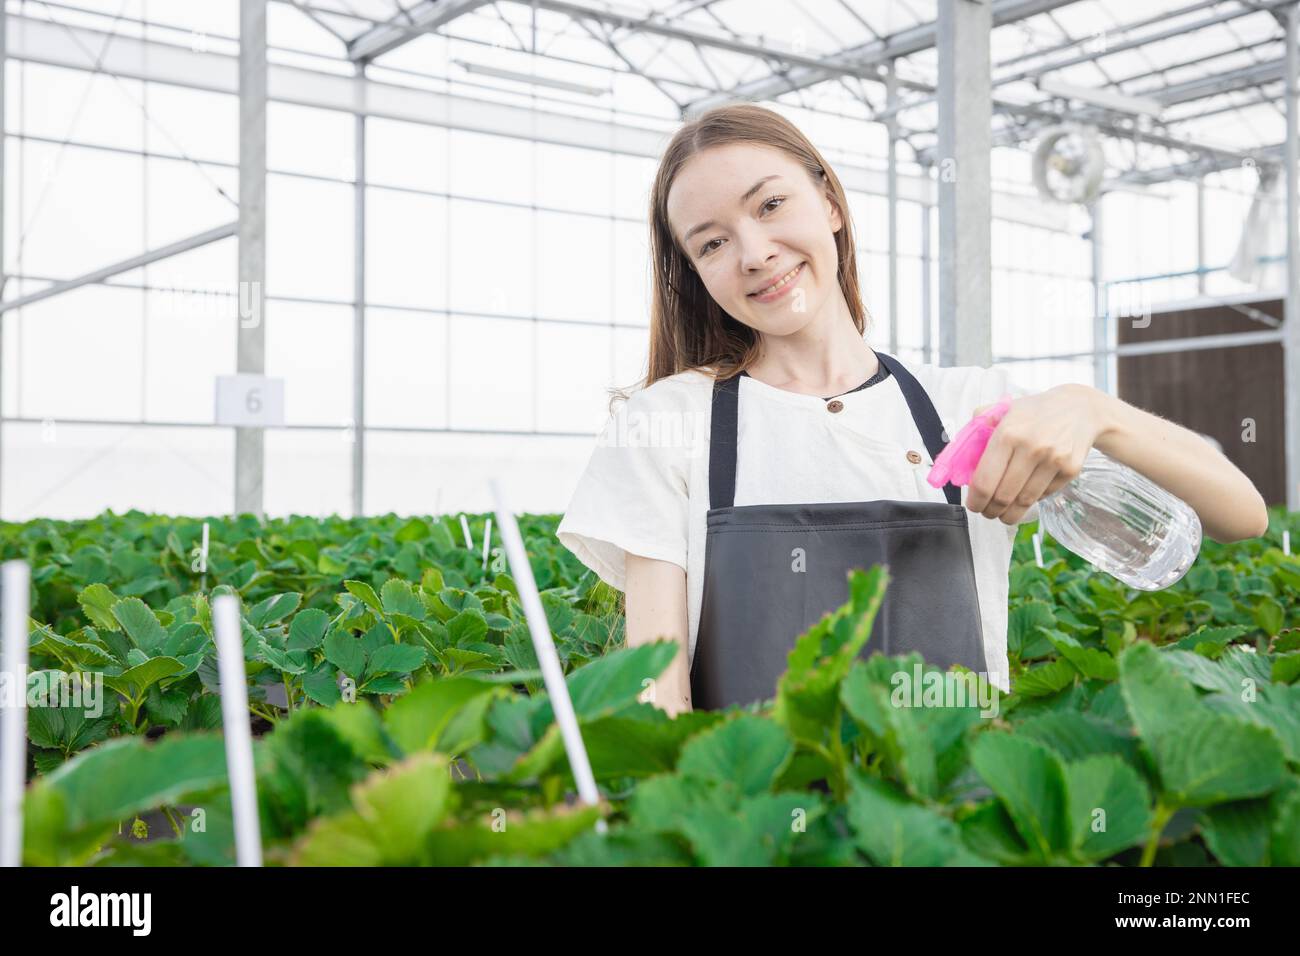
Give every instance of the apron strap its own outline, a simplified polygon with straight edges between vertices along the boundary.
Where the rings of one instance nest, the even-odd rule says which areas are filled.
[[[737,455],[738,401],[741,373],[727,380],[715,382],[712,397],[709,478],[710,508],[729,508],[734,506]],[[946,445],[941,419],[924,389],[901,363],[883,352],[875,352],[878,359],[896,379],[906,401],[914,422],[933,460]],[[960,490],[949,481],[943,487],[945,498],[950,505],[960,505]]]
[[[877,357],[897,380],[919,432],[932,460],[938,456],[948,442],[943,436],[944,429],[940,418],[929,396],[908,370],[896,358],[878,351]],[[942,489],[949,504],[960,505],[960,489],[948,481]]]

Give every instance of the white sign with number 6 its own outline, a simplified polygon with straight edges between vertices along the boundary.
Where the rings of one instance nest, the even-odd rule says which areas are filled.
[[[217,425],[274,427],[284,425],[284,379],[248,373],[218,376],[216,380],[216,421]]]

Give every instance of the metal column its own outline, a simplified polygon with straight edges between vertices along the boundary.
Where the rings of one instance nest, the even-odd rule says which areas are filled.
[[[921,293],[922,346],[925,364],[933,364],[932,331],[932,269],[931,228],[932,206],[929,200],[930,189],[926,188],[926,201],[920,203],[921,227],[920,237],[921,243],[921,270],[922,274]],[[926,163],[922,168],[926,177],[927,187],[931,183],[930,174],[931,167]]]
[[[990,163],[992,114],[990,48],[992,13],[988,0],[952,0],[938,4],[938,194],[940,214],[940,366],[991,364],[991,201]]]
[[[1204,270],[1206,261],[1205,250],[1205,189],[1204,176],[1197,178],[1196,185],[1196,229],[1197,251],[1197,291],[1199,296],[1204,296],[1206,287]]]
[[[267,0],[240,0],[239,93],[240,144],[239,159],[238,299],[241,304],[238,317],[237,372],[263,374],[265,366],[266,111],[267,97]],[[260,427],[236,427],[235,432],[235,512],[263,515],[264,429]]]
[[[352,463],[352,512],[354,517],[361,517],[364,511],[365,427],[365,297],[366,173],[366,113],[358,112],[355,117],[355,180],[354,246],[355,292],[354,321]],[[365,63],[358,63],[356,70],[356,81],[359,86],[365,83]],[[359,91],[358,102],[363,101]]]
[[[1112,359],[1108,353],[1111,346],[1108,296],[1104,276],[1102,203],[1105,195],[1100,195],[1087,206],[1091,217],[1090,240],[1091,266],[1094,301],[1093,312],[1093,340],[1096,351],[1094,362],[1094,387],[1103,392],[1111,392],[1115,381],[1110,375]]]
[[[898,235],[897,221],[898,183],[896,150],[897,138],[897,81],[895,60],[890,60],[887,65],[886,82],[886,106],[890,111],[886,126],[888,136],[887,157],[888,278],[889,290],[888,304],[889,354],[896,355],[898,350],[898,298],[897,293],[898,271],[897,253]]]
[[[1284,422],[1287,486],[1286,504],[1289,511],[1300,511],[1300,236],[1298,232],[1297,218],[1300,207],[1297,178],[1300,159],[1300,54],[1296,45],[1300,42],[1300,5],[1293,4],[1287,11],[1286,50],[1285,58],[1286,90],[1286,243],[1287,284],[1284,329],[1284,375],[1285,413]]]
[[[8,93],[7,82],[7,6],[4,0],[0,0],[0,300],[7,285],[5,240],[6,226],[5,194],[7,190],[6,165],[7,140],[5,135],[7,118],[5,109]],[[0,493],[3,487],[4,440],[3,429],[4,405],[3,400],[3,371],[4,315],[0,312]],[[0,506],[0,519],[4,511]]]

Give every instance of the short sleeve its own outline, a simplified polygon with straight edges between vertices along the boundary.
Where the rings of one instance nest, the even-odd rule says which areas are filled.
[[[629,553],[670,562],[687,569],[689,450],[669,429],[657,428],[655,419],[663,420],[681,413],[654,409],[644,390],[620,404],[603,429],[556,532],[558,540],[609,585],[623,592],[626,588],[626,558]]]
[[[1014,377],[1005,367],[994,366],[990,369],[991,391],[986,393],[986,402],[995,403],[1002,395],[1010,394],[1013,400],[1031,395],[1038,394],[1040,390],[1027,388],[1019,382]],[[1019,525],[1039,521],[1039,505],[1036,501],[1025,513],[1016,525],[1007,525],[1009,535],[1014,537]]]

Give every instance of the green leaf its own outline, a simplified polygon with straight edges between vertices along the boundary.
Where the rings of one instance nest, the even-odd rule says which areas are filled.
[[[1070,662],[1086,678],[1113,680],[1118,679],[1118,669],[1115,659],[1107,652],[1098,648],[1082,646],[1075,638],[1062,632],[1053,630],[1044,630],[1044,634],[1060,654]]]
[[[430,528],[427,522],[419,518],[410,518],[394,535],[394,540],[399,543],[418,541],[430,536]]]
[[[1030,648],[1039,636],[1038,627],[1052,628],[1056,622],[1052,605],[1037,601],[1029,601],[1011,609],[1008,613],[1007,632],[1007,644],[1008,654],[1014,657],[1024,656],[1026,650]]]
[[[115,632],[121,629],[111,610],[119,599],[106,585],[99,583],[84,588],[78,595],[78,602],[87,618],[98,628]]]
[[[1280,603],[1270,597],[1262,596],[1256,598],[1253,608],[1253,618],[1256,623],[1267,635],[1272,636],[1276,635],[1282,627],[1285,619],[1285,610]]]
[[[311,608],[300,611],[294,616],[289,629],[286,646],[286,650],[313,650],[321,645],[330,621],[329,615],[323,610]]]
[[[1079,672],[1066,658],[1059,658],[1049,662],[1031,667],[1014,678],[1012,689],[1015,694],[1024,697],[1044,697],[1058,692],[1074,683]]]
[[[298,593],[281,593],[265,599],[248,610],[246,617],[250,624],[256,628],[263,628],[279,622],[294,612],[301,603],[302,595]]]
[[[1055,751],[1062,761],[1068,763],[1096,755],[1113,754],[1138,767],[1137,741],[1124,729],[1088,713],[1066,710],[1036,715],[1016,725],[1016,735],[1041,743]]]
[[[324,643],[325,658],[355,680],[359,681],[365,669],[366,655],[359,640],[346,631],[335,629],[326,636]]]
[[[869,777],[855,769],[852,773],[847,806],[848,820],[854,832],[857,844],[876,866],[989,866],[987,861],[971,852],[964,843],[959,829],[952,821],[929,808],[912,802],[884,781]]]
[[[424,860],[424,842],[446,815],[453,804],[447,759],[441,755],[418,754],[387,770],[376,772],[352,790],[353,809],[336,817],[315,821],[293,850],[293,864],[306,866],[417,865]]]
[[[884,596],[889,574],[878,564],[866,571],[854,569],[849,572],[850,599],[844,605],[823,617],[798,639],[788,658],[788,668],[778,681],[772,716],[796,741],[815,746],[829,746],[831,733],[839,734],[839,727],[831,727],[833,716],[840,707],[839,696],[841,684],[870,637],[873,624]]]
[[[1040,861],[1046,863],[1071,845],[1064,766],[1053,752],[1036,742],[1004,733],[986,732],[978,736],[971,748],[971,764],[1002,802],[1022,839]]]
[[[301,678],[304,693],[311,699],[324,706],[330,706],[341,701],[341,693],[338,683],[336,666],[327,661],[322,661]]]
[[[357,597],[367,606],[382,615],[382,604],[371,586],[363,582],[354,580],[348,580],[343,582],[347,591]]]
[[[1148,741],[1157,764],[1164,793],[1161,799],[1170,806],[1204,806],[1269,793],[1283,780],[1285,763],[1281,745],[1276,735],[1264,728],[1226,715],[1202,712],[1184,714],[1179,728]]]
[[[1101,861],[1141,842],[1147,835],[1150,824],[1150,792],[1134,768],[1114,755],[1098,754],[1065,766],[1072,845],[1083,858],[1093,861]]]
[[[78,755],[32,785],[24,800],[24,864],[36,866],[84,864],[121,819],[167,804],[174,804],[225,785],[226,777],[225,747],[219,735],[170,736],[155,744],[148,744],[140,737],[115,738]]]
[[[483,738],[485,709],[492,698],[502,692],[499,686],[467,677],[449,677],[421,682],[409,692],[395,700],[384,712],[383,719],[390,736],[405,753],[410,754],[435,749],[458,754]]]
[[[112,606],[112,614],[125,632],[139,649],[152,656],[158,653],[167,638],[167,634],[153,611],[140,598],[132,597],[120,600]]]
[[[488,630],[487,622],[483,613],[477,609],[467,609],[460,612],[445,623],[450,640],[454,645],[462,646],[480,641],[484,638]]]
[[[1296,651],[1279,655],[1273,658],[1270,674],[1271,681],[1275,683],[1289,684],[1295,682],[1300,676],[1300,651]]]
[[[781,727],[767,719],[749,715],[740,715],[697,735],[683,747],[678,763],[677,771],[686,776],[734,787],[744,796],[752,796],[768,791],[793,756],[793,745]]]
[[[1147,642],[1140,642],[1125,649],[1119,658],[1120,686],[1130,715],[1139,733],[1148,743],[1171,731],[1176,731],[1197,709],[1197,694],[1189,682],[1174,671],[1171,665],[1154,646]]]
[[[415,670],[424,664],[427,656],[423,648],[407,644],[393,644],[377,648],[370,656],[367,663],[366,677],[389,673],[405,674]]]
[[[423,604],[416,595],[414,590],[410,584],[398,578],[390,578],[381,588],[383,611],[392,614],[401,614],[416,620],[423,620],[426,612]]]
[[[133,700],[140,700],[151,686],[164,679],[182,674],[186,669],[186,665],[177,659],[168,657],[154,657],[117,675],[105,675],[104,681],[106,685]]]

